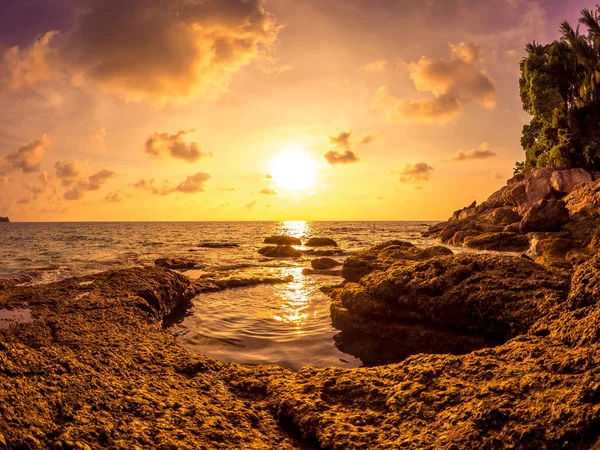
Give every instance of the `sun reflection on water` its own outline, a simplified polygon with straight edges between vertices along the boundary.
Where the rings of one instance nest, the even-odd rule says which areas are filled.
[[[303,236],[307,235],[311,228],[309,223],[305,221],[285,221],[281,223],[282,234],[300,238]]]
[[[278,290],[282,300],[281,309],[278,313],[274,314],[272,318],[279,322],[296,325],[296,335],[303,335],[303,327],[309,317],[310,301],[311,301],[310,292],[310,288],[301,272],[302,268],[286,268],[284,271],[285,275],[292,275],[295,280],[291,283],[281,285]]]

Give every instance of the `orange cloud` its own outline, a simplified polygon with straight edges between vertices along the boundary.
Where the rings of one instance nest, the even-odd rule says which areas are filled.
[[[324,155],[325,160],[331,165],[338,164],[347,164],[357,162],[359,161],[359,157],[352,149],[354,145],[351,139],[352,131],[347,132],[343,132],[336,136],[330,136],[329,139],[331,145],[333,145],[342,150],[331,150]],[[360,141],[359,145],[365,145],[374,142],[375,138],[373,135],[365,135]]]
[[[465,103],[472,102],[489,109],[494,108],[496,104],[496,90],[495,83],[482,67],[483,60],[480,47],[476,44],[463,42],[457,45],[451,45],[451,60],[422,57],[419,61],[403,64],[417,91],[433,93],[434,98],[428,99],[409,100],[397,98],[390,94],[385,86],[378,89],[373,102],[373,107],[387,111],[389,120],[437,123],[444,123],[457,117],[462,111]]]
[[[388,65],[388,61],[386,60],[376,60],[362,66],[361,65],[361,70],[365,71],[366,72],[375,73],[384,72],[386,69]]]
[[[6,163],[3,168],[0,168],[0,176],[5,176],[5,174],[11,171],[21,170],[24,173],[31,173],[40,171],[42,161],[50,142],[47,136],[43,134],[40,138],[20,147],[16,152],[6,156]]]
[[[186,180],[174,187],[169,181],[164,182],[162,186],[156,186],[155,180],[149,180],[143,179],[132,185],[135,187],[141,189],[147,190],[156,195],[166,196],[176,192],[188,193],[188,194],[204,192],[205,184],[211,177],[209,174],[201,172],[187,177]]]
[[[489,143],[484,142],[476,149],[468,151],[460,151],[456,153],[452,160],[457,161],[462,161],[480,159],[485,159],[496,156],[497,154],[489,149]]]
[[[430,180],[429,179],[429,175],[433,168],[424,162],[421,162],[414,165],[406,164],[404,168],[399,171],[400,176],[399,181],[403,183],[426,181]]]
[[[73,184],[81,175],[81,171],[79,161],[72,161],[68,162],[56,162],[54,166],[56,173],[56,177],[61,180],[62,186],[69,186]]]
[[[78,181],[74,187],[64,193],[63,198],[70,201],[82,199],[87,191],[94,191],[98,190],[112,178],[116,176],[115,172],[104,169],[92,175],[86,180]]]
[[[195,130],[186,131],[182,130],[176,134],[172,135],[165,133],[154,132],[145,144],[145,152],[155,157],[163,157],[169,155],[174,158],[181,159],[191,163],[195,162],[204,157],[212,156],[214,154],[204,152],[201,146],[197,143],[186,143],[183,138],[186,135],[194,132]]]

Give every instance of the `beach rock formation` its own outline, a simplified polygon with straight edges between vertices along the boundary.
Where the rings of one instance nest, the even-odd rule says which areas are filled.
[[[10,222],[9,218],[7,217],[0,217],[0,223],[6,223]]]
[[[337,245],[336,241],[330,238],[312,237],[306,242],[305,246],[310,247],[315,247],[332,246],[337,247]]]
[[[319,258],[311,260],[311,266],[313,269],[320,270],[333,269],[331,268],[342,266],[342,263],[334,259],[325,257],[326,258]]]
[[[187,270],[200,269],[206,266],[193,259],[181,258],[160,258],[155,261],[155,265],[159,267],[175,270]]]
[[[198,247],[203,248],[211,248],[215,249],[222,248],[234,248],[239,247],[239,244],[235,243],[225,242],[206,242],[199,244]]]
[[[597,238],[600,234],[600,180],[595,179],[594,175],[582,169],[575,169],[558,171],[552,168],[535,169],[525,176],[518,175],[507,181],[507,185],[490,196],[486,201],[479,205],[475,203],[455,212],[448,221],[430,227],[424,236],[436,238],[445,243],[481,249],[504,251],[523,251],[528,249],[524,239],[535,240],[534,233],[549,232],[560,234],[561,238],[573,241],[571,249],[562,256],[555,252],[552,257],[539,259],[554,264],[578,264],[594,255],[600,247],[600,243]]]
[[[303,275],[316,275],[337,276],[342,276],[342,272],[341,269],[321,269],[305,268],[301,271]]]
[[[600,255],[588,259],[573,271],[547,268],[520,257],[488,255],[437,255],[421,260],[415,259],[416,250],[399,242],[367,251],[362,257],[377,266],[355,281],[329,290],[339,311],[371,325],[368,336],[387,340],[389,329],[379,325],[404,324],[410,341],[422,336],[419,352],[396,364],[356,369],[306,367],[296,372],[279,367],[226,364],[186,352],[165,327],[198,294],[196,281],[159,267],[115,271],[44,285],[0,290],[0,309],[30,308],[34,321],[14,324],[0,331],[0,443],[6,448],[319,448],[342,449],[377,448],[461,448],[578,449],[597,447],[600,434],[600,332]],[[433,354],[442,336],[462,354]],[[339,343],[351,349],[361,343],[343,340]],[[402,252],[414,259],[392,259]],[[485,341],[489,335],[498,335],[499,342]],[[470,352],[468,345],[482,349]]]
[[[303,245],[300,239],[295,237],[289,236],[273,236],[265,238],[264,243],[267,244],[274,244],[279,246],[292,245]]]
[[[301,257],[303,253],[300,251],[289,245],[279,245],[275,246],[268,246],[263,248],[258,251],[258,253],[264,256],[272,258],[284,258],[289,257],[294,258]]]

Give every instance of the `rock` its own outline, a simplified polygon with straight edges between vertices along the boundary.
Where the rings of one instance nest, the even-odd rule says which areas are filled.
[[[289,236],[273,236],[265,238],[264,243],[269,244],[275,244],[279,246],[292,245],[303,245],[300,239],[295,237]]]
[[[551,185],[557,192],[570,193],[574,188],[574,187],[581,183],[590,183],[593,179],[591,174],[585,170],[580,168],[575,169],[556,171],[552,173],[550,180]]]
[[[274,258],[282,258],[289,257],[296,258],[302,256],[302,252],[289,245],[279,245],[277,246],[268,246],[263,248],[258,251],[258,253],[264,256]]]
[[[156,266],[173,270],[185,270],[200,269],[206,267],[202,264],[201,264],[194,260],[182,258],[160,258],[154,261]]]
[[[342,276],[342,273],[341,269],[319,269],[305,268],[301,271],[303,275],[316,275],[337,276]]]
[[[308,242],[306,242],[305,246],[309,247],[313,247],[332,246],[337,247],[337,243],[332,239],[328,238],[324,238],[315,237],[308,239]]]
[[[504,206],[492,210],[488,215],[489,220],[492,224],[497,225],[506,226],[520,221],[522,218],[519,213],[515,211],[514,207],[508,206]]]
[[[215,249],[220,248],[232,248],[239,247],[239,245],[235,243],[225,242],[206,242],[199,244],[198,247],[205,248],[211,248]]]
[[[43,449],[48,448],[77,449],[122,448],[297,448],[292,439],[283,432],[273,416],[259,404],[232,393],[234,388],[224,377],[223,364],[206,357],[188,353],[164,326],[175,311],[188,306],[193,292],[188,278],[171,271],[155,267],[115,271],[49,284],[4,290],[0,296],[0,309],[27,302],[35,318],[33,322],[0,330],[0,430],[7,448]],[[94,280],[92,285],[81,287],[79,282]]]
[[[344,263],[342,269],[343,276],[346,280],[355,282],[360,280],[364,276],[374,270],[385,270],[393,264],[397,262],[421,261],[429,259],[435,256],[448,255],[454,253],[446,247],[438,246],[423,248],[419,248],[410,243],[405,241],[393,240],[375,246],[365,252],[358,255],[347,258]]]
[[[312,268],[318,270],[322,270],[331,269],[335,267],[342,266],[342,263],[339,262],[331,258],[319,258],[312,260],[311,263]]]
[[[571,216],[600,216],[600,180],[585,184],[579,185],[568,195],[564,199],[565,204]]]
[[[504,251],[517,252],[526,251],[530,246],[530,240],[525,236],[509,232],[497,232],[495,233],[485,233],[475,236],[467,236],[464,240],[464,245],[470,248],[481,250]]]
[[[536,263],[545,265],[568,268],[572,266],[567,260],[567,254],[577,245],[570,237],[562,236],[557,233],[547,233],[544,235],[535,237],[533,249],[537,254]],[[552,234],[556,234],[556,236],[552,236]]]
[[[565,202],[561,200],[549,199],[551,200],[542,199],[536,203],[525,213],[521,222],[521,232],[526,233],[536,231],[557,231],[562,226],[566,224],[569,220],[569,211],[566,209]]]
[[[342,249],[336,248],[332,249],[323,250],[319,249],[314,249],[302,250],[303,254],[311,256],[324,257],[329,257],[342,255],[346,252]]]
[[[10,221],[8,217],[0,217],[0,223],[9,223]]]

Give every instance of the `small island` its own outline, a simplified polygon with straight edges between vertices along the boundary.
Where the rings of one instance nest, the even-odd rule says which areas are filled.
[[[9,218],[8,217],[4,217],[0,216],[0,223],[6,223],[10,222]]]

